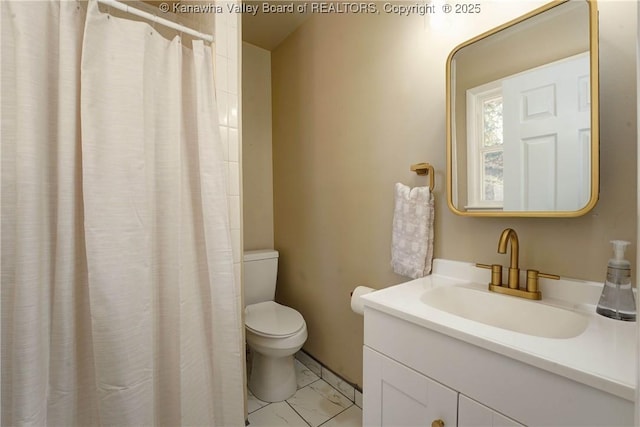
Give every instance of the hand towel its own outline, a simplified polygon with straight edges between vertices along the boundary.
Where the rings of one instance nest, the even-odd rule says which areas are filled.
[[[429,187],[417,187],[412,189],[400,183],[395,183],[395,203],[393,220],[392,243],[392,259],[391,264],[395,273],[413,278],[423,277],[431,272],[433,249],[434,198]]]

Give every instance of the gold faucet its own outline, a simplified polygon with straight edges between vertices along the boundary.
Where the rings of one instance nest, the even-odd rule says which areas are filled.
[[[519,289],[519,283],[519,242],[517,234],[514,229],[508,228],[501,233],[498,245],[498,253],[505,254],[509,241],[511,244],[510,263],[508,273],[508,287],[512,289]]]
[[[505,254],[507,249],[507,244],[511,243],[510,263],[508,271],[508,280],[507,285],[502,285],[502,266],[498,264],[487,265],[485,264],[476,264],[477,267],[491,269],[492,273],[489,285],[489,290],[495,292],[537,300],[541,299],[541,293],[538,288],[538,278],[541,277],[553,279],[560,279],[558,275],[542,273],[536,270],[527,270],[527,274],[526,289],[520,289],[519,250],[519,242],[517,234],[514,229],[506,228],[501,234],[498,245],[498,253]]]

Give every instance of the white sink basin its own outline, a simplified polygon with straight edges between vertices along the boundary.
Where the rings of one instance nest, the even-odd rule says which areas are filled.
[[[584,332],[588,324],[588,317],[582,314],[538,302],[492,293],[488,291],[461,286],[441,286],[428,291],[422,295],[421,300],[424,304],[451,314],[488,325],[529,335],[548,338],[570,338],[578,336]]]

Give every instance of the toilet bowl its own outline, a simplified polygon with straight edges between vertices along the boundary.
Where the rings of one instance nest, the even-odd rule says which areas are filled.
[[[295,310],[272,301],[265,301],[245,306],[245,320],[246,342],[252,352],[251,374],[249,380],[248,386],[251,391],[258,399],[268,402],[276,402],[285,400],[295,394],[297,386],[294,359],[294,355],[303,345],[307,338],[307,331],[306,324],[301,314]]]

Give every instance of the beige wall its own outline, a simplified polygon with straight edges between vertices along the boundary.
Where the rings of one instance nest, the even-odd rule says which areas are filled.
[[[242,75],[243,97],[242,101],[244,122],[242,159],[243,169],[243,202],[244,222],[243,237],[245,250],[272,248],[274,244],[273,229],[273,201],[271,99],[271,52],[247,43],[243,43],[243,66]]]
[[[601,42],[601,198],[595,209],[584,217],[573,219],[510,219],[457,217],[446,208],[445,179],[445,61],[450,51],[461,42],[543,3],[483,3],[481,15],[455,18],[434,30],[422,17],[399,17],[382,13],[378,15],[321,14],[311,18],[272,53],[274,205],[275,246],[281,253],[276,299],[299,310],[307,321],[309,337],[304,349],[345,378],[361,386],[363,318],[349,311],[349,292],[360,283],[379,288],[407,280],[393,273],[389,265],[394,182],[424,186],[427,180],[409,172],[410,164],[428,160],[436,167],[436,257],[475,262],[508,262],[508,256],[496,254],[498,235],[504,227],[515,227],[521,238],[521,266],[572,277],[601,281],[609,254],[609,240],[615,238],[636,241],[636,207],[635,2],[600,2]],[[635,246],[628,258],[635,261]]]

